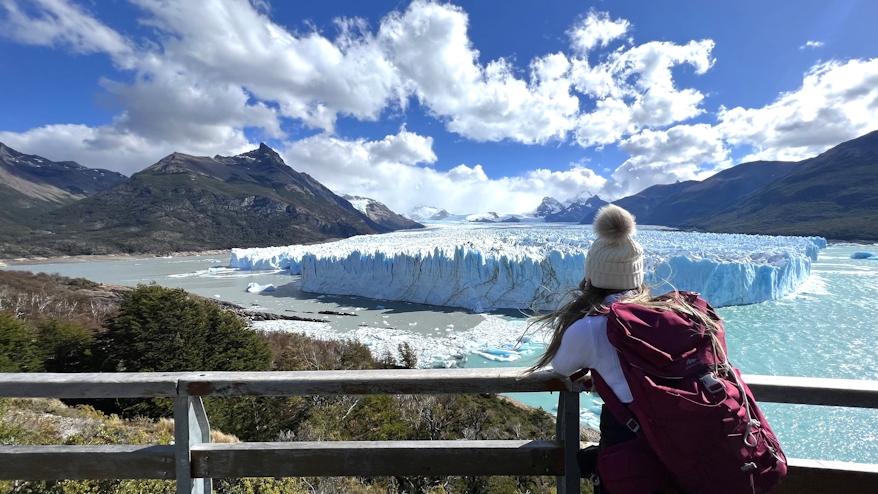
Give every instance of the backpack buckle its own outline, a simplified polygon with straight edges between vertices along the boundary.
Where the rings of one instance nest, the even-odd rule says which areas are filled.
[[[711,372],[700,377],[699,379],[704,386],[710,393],[715,394],[721,392],[725,390],[725,385],[721,380],[717,379],[715,375]]]
[[[638,422],[635,419],[631,418],[626,424],[626,425],[632,432],[636,433],[640,430],[640,426]]]

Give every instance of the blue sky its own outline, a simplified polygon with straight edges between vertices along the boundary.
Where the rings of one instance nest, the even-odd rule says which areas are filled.
[[[605,1],[473,1],[452,3],[371,1],[269,2],[262,0],[134,0],[130,1],[0,0],[0,141],[23,152],[132,174],[174,151],[203,155],[236,154],[267,141],[297,170],[307,172],[337,192],[371,196],[404,213],[421,202],[456,212],[533,210],[544,195],[563,199],[595,193],[611,200],[659,183],[702,178],[740,162],[758,159],[802,159],[878,127],[878,3],[864,0],[701,2]]]

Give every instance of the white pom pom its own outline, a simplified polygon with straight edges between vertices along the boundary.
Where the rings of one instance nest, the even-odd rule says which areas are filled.
[[[593,224],[594,230],[598,236],[613,242],[616,242],[632,235],[635,233],[635,219],[633,215],[626,210],[615,205],[610,204],[602,207],[597,213]]]

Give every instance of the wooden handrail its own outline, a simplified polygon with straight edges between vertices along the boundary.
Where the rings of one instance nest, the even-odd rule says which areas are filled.
[[[564,379],[553,372],[543,371],[524,376],[524,368],[482,368],[478,369],[450,369],[339,371],[259,372],[104,373],[0,373],[0,397],[43,398],[119,398],[197,396],[278,396],[388,394],[452,394],[562,391],[566,389]],[[758,401],[784,403],[873,408],[878,408],[878,381],[777,376],[743,375]]]
[[[177,493],[211,492],[211,478],[240,476],[407,475],[558,475],[558,494],[579,493],[579,473],[574,454],[579,448],[579,394],[567,391],[565,378],[546,370],[525,376],[523,368],[490,368],[480,369],[267,372],[96,373],[70,374],[0,373],[0,397],[44,398],[111,398],[172,397],[175,401],[175,446],[0,446],[0,479],[60,480],[67,479],[150,478],[177,479]],[[209,425],[200,399],[204,396],[295,396],[320,395],[503,393],[559,391],[556,441],[419,441],[209,444]],[[758,401],[818,405],[878,408],[878,381],[744,375]],[[788,480],[778,489],[777,494],[833,491],[851,493],[878,493],[878,465],[791,459]]]

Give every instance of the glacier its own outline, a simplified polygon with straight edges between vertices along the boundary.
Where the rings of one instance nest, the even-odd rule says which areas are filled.
[[[289,269],[291,274],[302,274],[302,291],[464,308],[476,312],[498,309],[553,309],[583,277],[586,253],[595,237],[590,226],[458,224],[454,225],[434,225],[424,230],[362,236],[321,244],[232,250],[229,267],[246,270]],[[641,227],[636,237],[644,247],[646,281],[657,294],[674,288],[701,293],[715,307],[749,304],[778,299],[794,291],[810,274],[811,262],[826,245],[825,239],[818,237],[789,237],[681,232]]]

